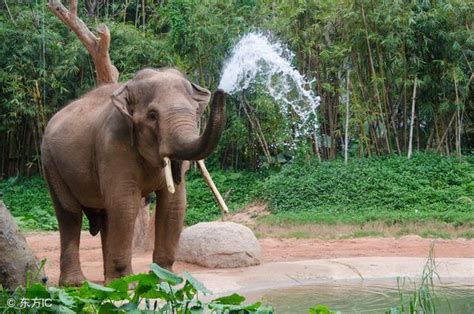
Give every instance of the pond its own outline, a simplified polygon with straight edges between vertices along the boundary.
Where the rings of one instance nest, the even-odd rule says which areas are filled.
[[[264,303],[272,305],[277,313],[308,313],[308,309],[318,304],[327,305],[331,310],[343,313],[384,313],[392,307],[399,307],[401,295],[403,299],[406,306],[419,283],[408,280],[400,281],[401,290],[397,286],[397,280],[392,281],[373,281],[351,282],[323,283],[319,285],[307,285],[281,289],[268,290],[258,295]],[[434,289],[436,313],[453,313],[457,314],[474,313],[474,282],[454,282],[444,281],[435,285]]]

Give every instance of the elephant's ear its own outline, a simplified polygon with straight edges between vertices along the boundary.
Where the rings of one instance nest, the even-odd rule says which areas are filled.
[[[191,83],[193,88],[193,94],[192,96],[195,101],[198,102],[199,106],[197,111],[198,115],[201,115],[208,104],[210,100],[211,96],[211,92],[208,90],[194,83]]]
[[[132,119],[133,111],[130,104],[129,105],[128,96],[128,88],[127,84],[125,84],[115,91],[113,93],[111,96],[112,102],[113,104],[123,116],[127,119]]]

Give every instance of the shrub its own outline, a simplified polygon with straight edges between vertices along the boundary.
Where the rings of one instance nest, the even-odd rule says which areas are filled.
[[[337,215],[352,216],[356,219],[372,220],[377,219],[397,220],[435,218],[443,221],[461,223],[474,220],[474,191],[473,186],[474,170],[471,157],[464,162],[459,162],[454,158],[440,156],[432,154],[416,154],[411,161],[401,156],[377,158],[351,161],[347,166],[341,160],[321,162],[313,160],[304,164],[296,162],[284,166],[279,174],[269,177],[263,184],[259,197],[268,202],[270,210],[276,214],[308,216],[313,215],[323,215],[337,219]]]

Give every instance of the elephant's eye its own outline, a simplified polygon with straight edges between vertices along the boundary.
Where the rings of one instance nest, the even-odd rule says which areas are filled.
[[[148,119],[156,121],[158,118],[158,113],[155,111],[149,111],[147,115]]]

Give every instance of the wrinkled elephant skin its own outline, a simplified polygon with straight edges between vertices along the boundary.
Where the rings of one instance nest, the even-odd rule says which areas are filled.
[[[182,228],[186,203],[184,176],[189,160],[199,160],[209,155],[216,146],[224,126],[225,93],[219,90],[214,94],[207,126],[200,136],[197,122],[211,96],[209,91],[188,81],[182,73],[174,69],[162,69],[145,69],[138,72],[133,79],[125,83],[105,85],[94,90],[68,105],[53,116],[46,129],[41,148],[44,172],[58,220],[61,244],[60,273],[60,285],[78,285],[85,280],[79,261],[79,243],[83,212],[89,218],[91,234],[95,235],[100,231],[103,251],[105,281],[107,282],[132,272],[131,263],[134,222],[143,196],[155,191],[157,198],[156,228],[153,261],[170,270],[174,261],[176,248]],[[173,194],[166,189],[163,160],[171,160],[172,180],[176,186]]]

